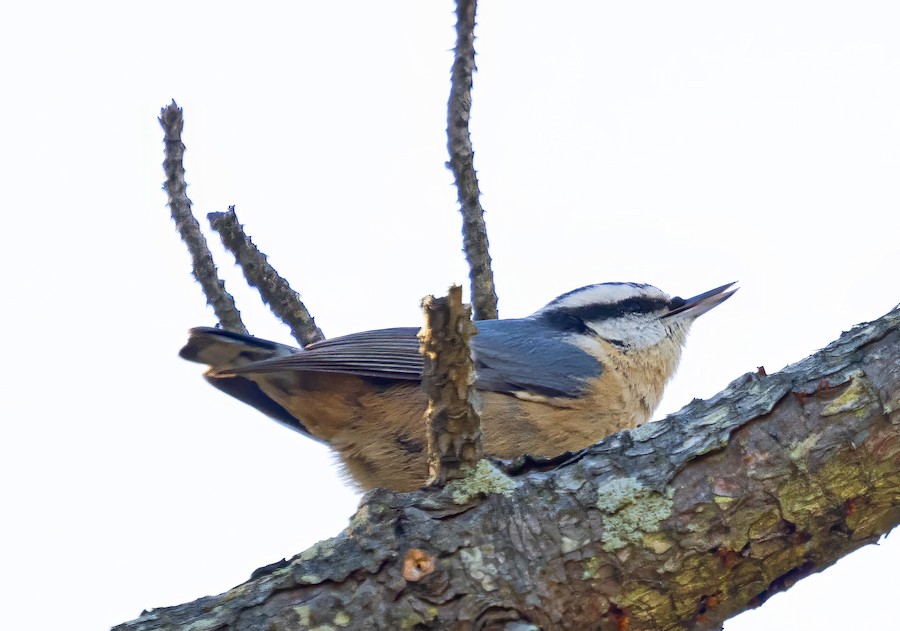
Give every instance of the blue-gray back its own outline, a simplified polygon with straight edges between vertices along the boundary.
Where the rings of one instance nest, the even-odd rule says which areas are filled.
[[[553,396],[576,397],[583,389],[585,380],[599,376],[602,367],[597,359],[567,341],[570,334],[549,328],[540,322],[529,318],[520,319],[481,321],[476,323],[480,333],[471,339],[476,362],[477,386],[481,389],[502,392],[511,392],[522,390]]]
[[[476,385],[479,389],[497,392],[512,393],[523,390],[549,396],[576,397],[583,391],[585,381],[600,374],[601,366],[597,359],[567,341],[571,332],[552,327],[531,318],[481,321],[476,322],[479,333],[472,338],[471,344],[476,362]],[[331,372],[397,380],[420,380],[423,366],[417,335],[419,329],[412,327],[399,327],[352,334],[315,343],[293,354],[247,364],[226,372],[233,374],[261,373],[288,370]]]

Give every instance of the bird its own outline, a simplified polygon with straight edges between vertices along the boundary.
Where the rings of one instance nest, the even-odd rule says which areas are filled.
[[[565,292],[528,317],[476,321],[477,334],[469,341],[475,366],[475,387],[480,393],[483,449],[485,456],[511,460],[525,455],[548,458],[585,448],[611,434],[649,422],[677,368],[691,323],[738,291],[732,282],[689,298],[671,297],[653,285],[631,282],[606,282]],[[209,383],[290,428],[332,448],[348,482],[365,491],[376,487],[409,492],[425,486],[428,472],[425,412],[428,400],[421,387],[423,364],[416,327],[398,327],[350,334],[309,344],[304,349],[217,328],[191,328],[188,342],[179,353],[182,358],[209,365],[204,376]]]

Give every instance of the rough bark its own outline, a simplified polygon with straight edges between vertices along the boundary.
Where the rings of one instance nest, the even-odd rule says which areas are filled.
[[[708,402],[697,400],[667,419],[612,436],[550,471],[526,465],[514,478],[482,467],[480,476],[450,483],[442,490],[400,494],[375,491],[367,494],[347,530],[282,564],[270,566],[225,594],[150,612],[115,629],[125,631],[189,628],[202,629],[559,629],[642,630],[718,629],[724,619],[755,606],[808,574],[822,570],[850,552],[877,539],[900,522],[900,311],[899,307],[876,322],[856,327],[820,352],[774,375],[745,374]]]

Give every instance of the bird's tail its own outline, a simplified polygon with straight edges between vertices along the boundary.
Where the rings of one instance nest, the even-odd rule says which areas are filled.
[[[266,394],[255,381],[243,376],[227,374],[230,369],[251,363],[299,352],[296,348],[247,335],[210,327],[191,328],[188,343],[180,350],[179,355],[186,360],[209,365],[209,369],[204,376],[211,385],[262,412],[271,418],[296,431],[311,436],[302,422]]]
[[[289,346],[243,334],[211,327],[198,327],[190,330],[189,342],[179,351],[180,358],[209,365],[212,374],[255,362],[296,353],[298,349]]]

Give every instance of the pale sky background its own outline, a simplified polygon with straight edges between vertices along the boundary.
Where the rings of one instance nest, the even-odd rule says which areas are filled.
[[[3,140],[5,368],[2,404],[0,582],[6,629],[102,629],[136,617],[142,609],[175,604],[227,590],[260,566],[290,556],[343,529],[359,498],[339,480],[327,451],[205,385],[200,368],[176,357],[190,326],[213,324],[165,206],[158,110],[173,98],[185,109],[189,193],[199,218],[234,203],[247,230],[298,290],[327,335],[420,322],[419,299],[466,279],[452,177],[447,169],[444,132],[454,20],[451,2],[131,3],[17,2],[5,8],[1,27]],[[472,127],[502,316],[527,315],[564,290],[607,280],[643,281],[684,297],[736,279],[742,290],[698,323],[658,417],[718,391],[734,378],[763,364],[771,373],[825,345],[855,323],[878,318],[900,301],[897,276],[900,191],[900,5],[893,2],[539,2],[486,0],[480,8]],[[725,625],[727,631],[895,629],[900,542],[895,534]],[[287,332],[245,288],[228,257],[217,247],[218,262],[254,334],[290,342]]]

